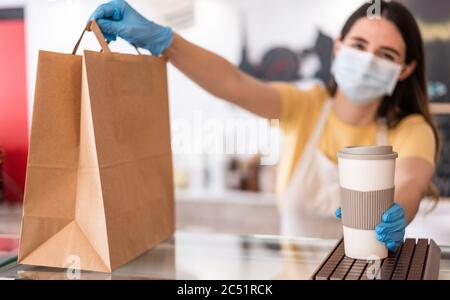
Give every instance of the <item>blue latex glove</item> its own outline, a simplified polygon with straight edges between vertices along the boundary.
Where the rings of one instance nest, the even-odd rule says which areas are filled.
[[[339,219],[341,219],[342,215],[342,211],[340,207],[335,211],[335,216]]]
[[[377,234],[377,239],[382,242],[384,242],[389,250],[394,251],[398,249],[403,242],[405,231],[407,224],[406,218],[404,213],[404,209],[400,206],[398,204],[394,203],[392,207],[385,212],[382,217],[382,222],[376,226],[375,230]]]
[[[149,50],[154,55],[159,55],[173,42],[173,33],[170,28],[161,26],[145,18],[130,6],[126,1],[120,0],[113,0],[98,7],[89,18],[90,21],[95,19],[102,31],[108,41],[116,40],[117,36],[121,37],[133,45],[142,48]]]
[[[392,251],[396,251],[403,242],[405,231],[407,224],[403,208],[396,203],[384,213],[382,217],[382,222],[376,226],[375,231],[377,235],[377,239],[382,242],[384,242],[387,248]],[[336,217],[340,219],[342,215],[341,208],[338,208],[335,213]]]

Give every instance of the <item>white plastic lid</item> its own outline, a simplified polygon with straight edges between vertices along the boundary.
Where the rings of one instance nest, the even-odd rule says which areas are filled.
[[[383,160],[396,159],[399,155],[393,151],[393,147],[389,145],[383,146],[361,146],[345,147],[337,154],[339,158],[349,159],[366,160]]]

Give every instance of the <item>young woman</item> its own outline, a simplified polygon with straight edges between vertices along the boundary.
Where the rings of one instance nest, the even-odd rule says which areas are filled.
[[[396,2],[381,2],[381,18],[367,18],[370,3],[363,5],[348,19],[339,37],[335,42],[332,72],[334,79],[329,89],[317,86],[305,91],[286,83],[269,83],[261,81],[243,73],[223,58],[187,41],[167,27],[161,26],[144,18],[123,0],[115,0],[98,7],[91,17],[97,21],[107,39],[115,40],[118,36],[139,47],[147,49],[154,55],[164,54],[173,65],[210,93],[266,118],[279,119],[285,135],[285,143],[279,166],[278,187],[285,220],[283,227],[285,232],[307,236],[336,237],[341,234],[341,225],[333,214],[340,215],[336,153],[346,145],[360,145],[391,144],[399,155],[396,167],[395,189],[395,203],[384,215],[376,229],[379,240],[385,243],[389,249],[394,250],[401,244],[407,225],[416,215],[420,202],[429,187],[434,171],[438,145],[438,136],[429,111],[423,44],[419,29],[413,17],[405,7]]]

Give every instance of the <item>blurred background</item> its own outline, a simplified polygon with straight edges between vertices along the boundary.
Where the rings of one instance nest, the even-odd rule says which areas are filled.
[[[189,40],[221,55],[246,72],[265,80],[290,81],[303,88],[314,82],[328,83],[332,44],[346,19],[364,0],[333,1],[327,0],[130,0],[130,4],[147,17],[172,28]],[[38,50],[70,53],[92,11],[104,1],[88,0],[0,0],[0,202],[0,233],[13,233],[19,231],[29,131],[33,102]],[[262,154],[257,147],[250,151],[227,153],[207,151],[200,147],[200,151],[174,151],[174,178],[177,190],[177,226],[186,230],[238,233],[278,234],[278,217],[275,192],[276,160],[269,164],[261,163]],[[440,244],[450,244],[450,207],[446,197],[450,195],[450,96],[448,91],[450,83],[450,2],[446,0],[434,0],[432,5],[426,0],[403,0],[414,13],[425,37],[428,62],[428,77],[434,112],[444,140],[442,153],[435,181],[444,197],[430,213],[435,203],[424,201],[420,212],[407,234],[432,237]],[[230,120],[247,122],[251,126],[263,120],[206,93],[169,64],[169,94],[173,137],[191,139],[206,121],[225,122]],[[282,142],[282,135],[270,131],[263,139],[270,153],[275,153]],[[133,48],[123,41],[119,40],[110,44],[113,51],[135,53]],[[98,50],[99,46],[93,36],[86,35],[81,48]],[[262,142],[249,130],[243,139],[249,144]],[[220,132],[220,139],[235,138],[238,130]],[[186,128],[187,123],[189,130],[179,131],[180,127]]]

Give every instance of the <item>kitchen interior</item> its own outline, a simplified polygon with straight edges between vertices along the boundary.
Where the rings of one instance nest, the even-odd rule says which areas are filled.
[[[243,266],[226,259],[201,259],[202,243],[209,243],[208,247],[224,256],[245,258],[245,251],[252,251],[253,255],[270,258],[272,247],[281,247],[269,241],[280,234],[280,221],[276,191],[277,160],[267,158],[278,154],[284,138],[279,130],[272,128],[262,137],[254,135],[254,126],[266,127],[266,121],[207,93],[169,64],[168,73],[177,231],[183,232],[180,239],[190,246],[177,252],[175,257],[165,263],[182,265],[187,257],[192,260],[187,269],[201,279],[206,263],[213,269],[229,270],[221,273],[208,272],[209,279],[221,278],[224,273],[230,278],[252,278],[268,269],[284,270],[284,274],[295,274],[298,270],[283,267],[279,261],[264,260],[247,270],[236,271]],[[144,15],[172,27],[185,38],[224,57],[242,70],[265,80],[292,82],[301,88],[315,83],[329,80],[330,55],[333,41],[347,16],[364,1],[294,0],[142,0],[128,1]],[[67,0],[0,0],[0,97],[0,255],[17,250],[18,241],[7,237],[17,237],[20,233],[27,153],[33,103],[38,51],[42,49],[70,53],[89,15],[101,1]],[[450,120],[449,80],[450,76],[450,40],[447,33],[447,40],[434,41],[425,37],[430,63],[428,67],[432,96],[432,109],[443,138],[441,156],[434,181],[442,196],[438,202],[430,198],[425,198],[415,219],[407,228],[406,236],[431,238],[440,245],[450,246]],[[436,26],[450,22],[450,10],[435,12],[435,20],[430,21],[430,11],[421,12],[422,6],[413,1],[403,0],[413,8],[416,17]],[[318,262],[324,257],[326,251],[316,251],[317,245],[306,239],[304,257],[296,259]],[[123,40],[118,39],[110,45],[115,52],[133,53],[134,49]],[[212,125],[215,141],[206,141],[199,138],[206,124]],[[228,153],[221,148],[203,151],[208,142],[223,145],[229,141],[233,149]],[[98,45],[93,36],[86,35],[82,48],[98,50]],[[239,244],[243,251],[227,252],[226,245]],[[245,126],[224,129],[228,120]],[[266,242],[256,243],[251,237],[264,237]],[[190,277],[176,270],[177,274],[163,276]],[[238,147],[240,137],[245,140],[244,149]],[[148,264],[165,262],[153,257]],[[330,248],[333,242],[320,241]],[[433,56],[446,55],[436,61]],[[310,273],[315,268],[311,267],[303,272]],[[444,275],[450,278],[450,271]]]

